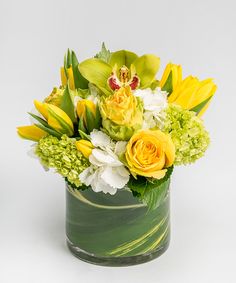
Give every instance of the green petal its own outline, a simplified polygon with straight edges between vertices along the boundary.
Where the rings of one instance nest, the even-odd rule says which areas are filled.
[[[84,78],[85,78],[90,82],[94,84],[100,88],[101,90],[105,89],[105,91],[109,92],[109,88],[107,84],[107,81],[112,72],[112,69],[110,65],[101,60],[94,58],[86,60],[79,64],[79,70]]]
[[[124,65],[129,68],[130,66],[138,57],[135,53],[125,50],[122,50],[112,53],[110,60],[110,65],[113,66],[116,64],[118,68],[122,67]]]
[[[141,83],[141,88],[143,88],[147,87],[152,83],[155,78],[155,77],[160,65],[160,58],[155,56],[156,55],[148,54],[146,55],[144,55],[136,59],[133,63],[133,64],[140,79]]]

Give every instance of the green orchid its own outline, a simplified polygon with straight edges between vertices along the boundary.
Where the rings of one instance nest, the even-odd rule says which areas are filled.
[[[86,79],[91,83],[95,85],[106,95],[110,95],[113,91],[121,88],[122,87],[129,86],[133,90],[139,87],[141,89],[145,88],[150,87],[155,80],[155,77],[160,65],[160,58],[155,56],[156,55],[148,54],[139,57],[139,56],[132,52],[124,50],[119,50],[121,51],[114,52],[109,56],[109,60],[106,61],[98,58],[94,58],[88,59],[80,63],[78,67],[81,74]]]

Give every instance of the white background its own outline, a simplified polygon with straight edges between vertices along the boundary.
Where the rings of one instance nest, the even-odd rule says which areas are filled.
[[[235,0],[157,1],[146,0],[140,1],[115,0],[103,1],[24,1],[0,1],[0,172],[1,176],[0,197],[0,283],[17,282],[31,283],[40,282],[80,282],[84,283],[97,282],[122,282],[137,283],[144,282],[175,283],[236,282],[236,222],[235,147],[236,59],[236,12]],[[138,266],[123,268],[108,268],[91,265],[80,261],[70,254],[65,245],[64,227],[65,215],[65,191],[62,179],[52,173],[45,173],[37,161],[26,155],[31,143],[17,138],[15,126],[29,124],[26,112],[31,110],[33,99],[42,99],[50,93],[53,86],[59,86],[59,69],[63,62],[63,56],[68,46],[77,52],[80,61],[95,54],[99,49],[103,40],[111,50],[126,49],[139,53],[154,53],[161,57],[162,64],[159,77],[165,65],[169,61],[182,64],[184,75],[194,74],[200,78],[213,77],[218,86],[218,91],[204,119],[211,136],[212,143],[205,157],[192,166],[176,168],[173,179],[171,196],[172,238],[169,250],[157,260]]]

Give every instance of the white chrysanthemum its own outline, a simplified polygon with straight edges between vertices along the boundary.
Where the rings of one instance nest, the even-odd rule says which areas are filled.
[[[165,118],[163,109],[164,110],[167,106],[168,105],[167,98],[167,92],[163,91],[159,88],[154,89],[156,90],[152,90],[149,88],[145,89],[139,89],[134,92],[134,95],[141,98],[143,101],[144,115],[144,119],[143,128],[145,129],[152,128],[157,126],[161,129],[164,125],[164,120]]]
[[[129,179],[129,173],[128,171],[115,153],[114,154],[115,146],[111,139],[106,134],[98,130],[94,130],[90,135],[92,144],[97,148],[93,149],[89,159],[91,166],[83,171],[79,176],[81,182],[87,186],[91,186],[94,192],[100,192],[109,193],[112,195],[116,193],[117,189],[121,189],[128,183]],[[121,144],[117,147],[120,148]]]

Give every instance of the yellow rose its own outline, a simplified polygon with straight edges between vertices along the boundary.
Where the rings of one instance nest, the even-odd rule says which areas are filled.
[[[175,158],[175,148],[170,136],[158,130],[153,131],[149,130],[142,130],[133,135],[127,145],[125,156],[130,170],[134,175],[138,175],[160,179],[164,177],[166,173],[167,169],[164,168],[170,167],[173,163]]]
[[[128,140],[132,136],[135,131],[141,128],[143,119],[143,112],[142,105],[139,99],[132,94],[131,88],[128,86],[126,87],[122,87],[118,90],[114,92],[114,94],[107,98],[102,101],[100,105],[100,110],[102,118],[103,126],[111,137],[116,140]]]

